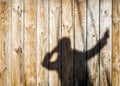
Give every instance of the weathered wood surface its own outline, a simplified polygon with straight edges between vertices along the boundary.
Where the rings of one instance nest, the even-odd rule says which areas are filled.
[[[112,35],[113,33],[112,39],[113,37],[112,41],[113,45],[112,43],[112,85],[115,86],[120,86],[120,0],[113,0],[113,10],[112,8],[113,12],[112,14],[113,14],[112,20],[113,18],[112,26],[113,24],[113,29],[112,32],[113,30]]]
[[[12,20],[14,20],[10,23],[12,23],[12,86],[22,86],[24,81],[22,80],[24,80],[23,71],[23,63],[24,65],[23,58],[23,0],[17,0],[19,1],[13,0],[12,1]]]
[[[35,42],[37,42],[36,39],[37,39],[36,34],[37,29],[36,28],[36,0],[24,0],[25,8],[24,7],[25,11],[24,18],[25,18],[24,25],[24,75],[25,79],[24,80],[25,86],[36,86],[37,82],[37,62],[36,64],[37,60],[37,48],[36,50],[37,46],[36,48],[37,43]]]
[[[74,63],[73,65],[74,61],[74,51],[71,49],[74,49],[74,34],[73,19],[73,0],[62,0],[62,40],[61,38],[62,46],[62,58],[61,56],[62,60],[62,74],[61,79],[62,77],[61,81],[62,80],[61,82],[63,86],[72,86],[73,84],[73,75]]]
[[[74,41],[75,45],[74,46],[75,51],[78,51],[79,53],[75,52],[73,53],[75,53],[74,57],[75,55],[74,68],[74,74],[75,74],[74,78],[74,82],[75,86],[80,86],[84,85],[82,86],[86,85],[86,79],[87,81],[86,75],[87,71],[86,73],[86,53],[85,55],[86,47],[86,0],[80,0],[82,1],[76,0],[75,0],[74,5],[74,13],[73,11],[74,15],[73,14],[74,18],[74,21],[72,21],[76,23],[74,23],[75,27],[74,25],[75,29],[75,31],[74,35],[75,33]],[[80,53],[79,55],[80,51],[82,53],[84,53],[80,55]]]
[[[120,70],[119,66],[120,58],[120,32],[119,28],[120,26],[119,22],[120,18],[120,0],[0,0],[0,86],[120,86]]]
[[[0,0],[0,86],[11,86],[11,4],[10,0]]]
[[[100,3],[100,24],[99,22],[100,28],[100,40],[104,35],[104,33],[107,29],[109,32],[109,38],[107,40],[107,43],[104,47],[100,52],[100,59],[99,57],[100,61],[100,86],[111,86],[112,82],[111,84],[112,77],[111,79],[112,73],[112,55],[111,57],[112,53],[112,0],[101,0]],[[101,42],[100,45],[101,47],[103,44],[106,40],[105,40]]]
[[[44,58],[47,52],[48,52],[49,37],[48,33],[49,35],[48,22],[48,15],[49,17],[48,11],[49,7],[48,9],[48,4],[49,0],[37,0],[37,86],[48,86],[49,80],[48,69],[47,69],[42,65],[45,58]],[[47,68],[48,67],[48,63],[46,63]]]
[[[59,45],[59,44],[61,37],[61,0],[50,0],[49,7],[49,52],[54,52],[52,53],[51,54],[49,58],[51,59],[49,59],[50,63],[49,64],[49,68],[51,69],[49,73],[49,83],[50,81],[49,85],[52,86],[59,86],[61,82],[60,78],[61,76],[61,56],[60,58],[61,52],[61,45]],[[57,48],[59,50],[54,50]],[[51,63],[53,62],[56,64]]]
[[[88,0],[87,3],[87,12],[86,16],[87,14],[87,18],[86,22],[87,20],[86,26],[87,24],[87,31],[86,29],[87,33],[86,35],[87,37],[87,46],[86,44],[87,48],[87,52],[88,51],[94,47],[99,41],[99,15],[100,17],[99,12],[99,0],[98,1]],[[87,81],[87,85],[90,86],[98,86],[99,84],[99,59],[98,61],[99,57],[99,53],[97,53],[91,57],[91,54],[96,52],[94,51],[90,52],[92,53],[87,53],[87,60],[88,58],[87,63],[87,74],[88,72],[87,76],[88,80]],[[100,47],[98,46],[95,48],[97,49]]]

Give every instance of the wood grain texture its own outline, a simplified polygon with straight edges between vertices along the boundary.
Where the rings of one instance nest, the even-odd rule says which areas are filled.
[[[23,75],[23,63],[24,65],[23,58],[23,52],[22,54],[23,50],[23,30],[22,26],[23,18],[22,13],[23,15],[23,8],[22,4],[23,6],[23,1],[21,0],[15,1],[17,0],[12,0],[12,20],[15,20],[13,21],[12,22],[12,86],[23,86],[24,82],[23,81],[24,76]]]
[[[11,28],[11,22],[10,24],[11,19],[10,15],[11,16],[10,8],[11,10],[11,5],[9,0],[0,0],[0,86],[11,86],[11,30],[10,26]]]
[[[120,18],[120,0],[0,0],[0,86],[120,86],[120,22],[119,24]]]
[[[25,82],[25,86],[36,86],[37,82],[37,70],[36,66],[37,68],[36,63],[37,56],[36,51],[37,51],[36,46],[36,38],[37,40],[36,35],[36,29],[37,31],[36,26],[36,0],[25,0],[25,20],[24,25],[25,23],[24,30],[24,70]]]
[[[37,86],[48,86],[49,81],[48,78],[49,77],[48,73],[48,69],[42,65],[45,58],[45,56],[48,51],[49,36],[48,33],[49,33],[48,30],[49,32],[48,27],[48,15],[49,17],[48,12],[48,0],[37,0]],[[47,68],[48,67],[48,63],[46,63]]]
[[[113,18],[112,16],[113,22],[112,23],[113,27],[112,34],[113,34],[112,39],[113,37],[112,42],[112,86],[120,86],[120,0],[113,0],[113,9],[112,10],[113,14]]]
[[[48,85],[53,86],[59,86],[61,83],[61,45],[59,45],[61,38],[61,0],[50,0],[50,4],[49,7],[50,5],[49,9],[50,7],[49,14],[49,19],[50,17],[49,22],[49,42],[50,40],[49,44],[50,42],[49,47],[49,52],[53,52],[53,55],[50,56],[50,60],[49,67],[50,65],[49,80],[50,84]],[[56,50],[57,49],[59,50]]]
[[[109,38],[107,39],[107,43],[104,47],[100,52],[100,85],[103,86],[111,86],[111,81],[112,77],[111,79],[112,69],[112,59],[111,57],[112,49],[111,45],[112,47],[112,17],[111,19],[112,13],[112,0],[101,0],[100,5],[100,38],[101,38],[103,37],[105,32],[108,30],[109,30]],[[102,46],[102,41],[101,44],[100,46]],[[103,43],[105,41],[104,39]]]
[[[98,1],[94,0],[95,1],[91,0],[88,0],[87,3],[87,51],[88,51],[93,48],[94,48],[94,47],[99,41],[99,0]],[[94,56],[91,57],[90,55],[93,53],[95,53],[95,50],[93,51],[87,55],[87,59],[90,59],[88,60],[87,61],[87,68],[88,74],[87,79],[88,77],[87,85],[90,86],[98,86],[99,84],[99,62],[98,60],[99,56],[97,52]],[[96,47],[99,48],[99,46]]]
[[[72,0],[62,0],[62,85],[65,86],[72,86],[73,84],[73,68],[74,70],[73,66],[74,67],[73,63],[74,59],[74,49],[73,51],[74,47],[74,35],[73,20],[73,16],[72,12],[73,8]]]
[[[86,53],[85,55],[86,47],[86,0],[80,0],[82,1],[76,0],[75,1],[74,5],[75,4],[74,12],[72,12],[76,15],[74,15],[75,17],[75,22],[74,20],[75,24],[75,36],[74,40],[75,44],[75,51],[77,51],[80,53],[75,52],[75,63],[74,67],[75,71],[74,70],[75,76],[75,80],[73,81],[75,81],[74,85],[77,86],[85,86],[86,84]]]

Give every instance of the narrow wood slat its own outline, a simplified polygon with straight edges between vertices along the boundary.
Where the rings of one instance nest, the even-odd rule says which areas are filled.
[[[112,33],[113,34],[112,39],[112,86],[120,86],[120,0],[113,0],[113,6],[112,13],[113,11],[112,15],[113,14],[112,20],[113,18],[112,22],[113,20],[112,24],[113,28]]]
[[[72,2],[74,1],[70,0],[62,0],[62,39],[60,40],[62,43],[62,85],[65,86],[72,86],[73,84],[73,71],[74,67],[73,63],[74,59],[74,49],[73,51],[74,47],[74,33],[73,22],[72,9],[73,11],[72,7],[73,9],[72,5],[73,7]]]
[[[75,81],[74,85],[77,86],[85,86],[86,84],[86,52],[85,54],[86,48],[86,0],[80,0],[82,1],[76,0],[75,1],[74,5],[75,4],[74,12],[73,12],[75,15],[75,41],[74,39],[75,43],[75,63],[74,67],[75,71],[74,70],[75,76]]]
[[[11,8],[11,4],[10,0],[0,0],[0,86],[11,86],[11,11],[10,13]]]
[[[50,52],[49,50],[50,53],[50,56],[48,60],[49,66],[50,66],[49,69],[50,73],[49,71],[49,80],[50,84],[48,85],[53,86],[59,86],[61,82],[61,41],[60,43],[61,37],[61,0],[50,0],[50,4],[49,7],[50,5],[49,9],[50,7],[49,14],[49,19],[50,17],[49,22],[49,32],[50,30],[49,35],[50,35],[49,38],[50,43],[49,46],[50,50],[49,48]]]
[[[37,40],[36,35],[36,29],[37,31],[36,26],[36,0],[25,0],[25,9],[24,7],[25,11],[25,21],[24,25],[25,23],[24,30],[24,70],[25,82],[25,86],[36,86],[37,84],[37,80],[36,82],[37,78],[37,74],[36,61],[37,57],[36,50],[37,52],[36,45],[36,38]]]
[[[105,44],[104,48],[100,51],[100,85],[103,86],[111,86],[111,77],[112,71],[111,71],[112,65],[111,52],[112,54],[111,50],[112,52],[111,48],[112,50],[111,46],[112,42],[111,38],[112,40],[111,36],[112,38],[111,30],[112,32],[112,17],[111,19],[112,14],[111,16],[112,10],[112,0],[101,0],[100,5],[100,38],[104,37],[105,38],[102,42],[101,40],[100,47],[104,45]],[[108,34],[106,34],[106,31],[108,31]]]
[[[49,32],[48,27],[48,0],[37,0],[37,86],[48,86],[48,75],[49,77],[48,72],[48,62],[46,61],[49,61],[45,58],[48,58],[48,55],[46,55],[48,51],[48,47],[49,39],[48,39],[49,37],[48,32],[49,34],[48,30]]]
[[[23,22],[23,14],[22,16],[23,12],[23,0],[17,0],[19,1],[13,0],[12,1],[12,21],[13,19],[12,24],[12,86],[23,86],[23,82],[24,84],[23,79],[24,79],[23,72],[23,62],[24,64],[23,59],[23,52],[22,54],[23,50],[23,30],[22,26]]]
[[[97,0],[87,0],[87,72],[88,70],[87,78],[88,82],[87,80],[87,85],[90,86],[98,86],[99,84],[99,63],[98,59],[99,57],[98,52],[99,54],[98,50],[97,52],[95,51],[99,49],[99,44],[97,44],[99,41],[99,0],[95,1]]]

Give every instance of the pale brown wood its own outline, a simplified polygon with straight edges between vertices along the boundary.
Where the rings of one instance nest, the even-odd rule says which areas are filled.
[[[23,18],[22,13],[23,15],[23,7],[22,9],[23,5],[22,7],[23,3],[23,0],[17,0],[19,1],[13,0],[12,1],[12,21],[13,19],[12,24],[12,86],[23,86],[23,82],[24,84],[23,80],[24,76],[23,75],[23,63],[24,65],[23,58],[23,52],[22,54],[23,50],[23,31],[22,33],[23,29],[22,26]]]
[[[47,80],[49,80],[48,77],[49,77],[48,73],[48,69],[45,67],[48,67],[48,63],[44,64],[47,66],[44,66],[43,64],[45,57],[45,56],[48,51],[49,36],[48,33],[49,33],[48,30],[49,32],[48,27],[48,15],[49,17],[48,11],[49,7],[48,9],[48,0],[37,0],[37,86],[48,86],[49,81]]]
[[[95,86],[120,86],[120,36],[119,24],[120,18],[120,0],[0,0],[0,86],[50,86]],[[113,9],[111,8],[113,3]],[[113,16],[111,15],[113,11]]]
[[[99,41],[99,0],[88,0],[87,3],[87,52],[90,48],[91,50]],[[91,57],[90,55],[93,53],[95,53],[95,50],[93,51],[92,52],[87,54],[87,59],[90,59],[88,60],[87,61],[87,69],[88,73],[87,80],[87,85],[90,86],[99,86],[99,62],[98,60],[99,56],[98,54],[100,53],[97,53],[93,56]],[[99,47],[100,46],[95,47],[98,49]]]
[[[74,12],[73,12],[75,15],[74,14],[75,18],[75,22],[74,20],[75,24],[75,34],[74,32],[75,36],[74,40],[75,42],[75,51],[77,51],[80,53],[75,52],[75,63],[74,67],[75,71],[74,70],[75,76],[74,85],[77,86],[85,86],[86,84],[86,78],[87,80],[86,75],[86,53],[85,55],[86,47],[86,0],[80,0],[82,1],[78,0],[75,0],[75,4],[74,2],[75,5]],[[80,54],[81,53],[83,54]]]
[[[113,29],[112,32],[113,30],[112,35],[113,33],[112,39],[113,37],[112,41],[113,45],[112,43],[112,86],[120,86],[120,0],[113,0],[113,10],[112,8],[113,16],[112,18],[113,20],[112,26],[113,24]]]
[[[36,35],[36,29],[37,31],[36,26],[36,0],[25,0],[25,9],[24,7],[25,11],[25,20],[24,25],[25,23],[24,30],[24,70],[25,82],[25,86],[36,86],[37,84],[37,70],[36,66],[37,68],[36,63],[37,56],[36,51],[37,53],[36,44],[36,38],[37,40]]]
[[[73,84],[73,68],[74,70],[73,66],[74,67],[73,63],[74,59],[74,54],[73,56],[74,52],[74,49],[73,51],[74,47],[74,33],[73,22],[73,18],[72,14],[73,16],[72,12],[73,8],[72,0],[62,0],[62,41],[61,39],[62,45],[62,83],[61,81],[62,86],[72,86]]]
[[[109,38],[107,38],[107,42],[105,39],[103,42],[101,42],[100,46],[102,46],[102,44],[106,41],[107,43],[104,47],[100,52],[100,81],[99,79],[100,83],[100,86],[111,86],[111,82],[112,76],[111,78],[112,70],[112,60],[111,56],[112,52],[112,46],[111,48],[112,44],[112,33],[111,35],[112,31],[112,17],[111,19],[112,13],[112,0],[101,0],[100,5],[100,24],[99,22],[100,28],[100,38],[101,38],[103,37],[105,32],[108,30],[109,32]]]
[[[11,18],[11,11],[10,13],[11,6],[11,2],[8,0],[0,0],[0,86],[11,86],[11,22],[10,24]]]
[[[50,5],[49,9],[50,7],[49,14],[49,19],[50,17],[49,22],[49,32],[50,30],[49,35],[50,35],[49,38],[50,43],[49,46],[50,47],[49,51],[50,53],[52,52],[54,53],[50,56],[50,60],[51,62],[49,63],[50,69],[49,76],[49,80],[50,84],[48,85],[53,86],[59,86],[61,82],[61,56],[60,58],[61,54],[61,45],[59,45],[59,41],[61,40],[61,0],[50,0]],[[59,50],[54,50],[57,48]],[[52,63],[53,61],[54,65]]]

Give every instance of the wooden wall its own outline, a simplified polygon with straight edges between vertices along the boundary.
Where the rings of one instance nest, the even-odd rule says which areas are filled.
[[[120,0],[0,0],[0,86],[120,86],[120,22],[119,24],[120,18]]]

